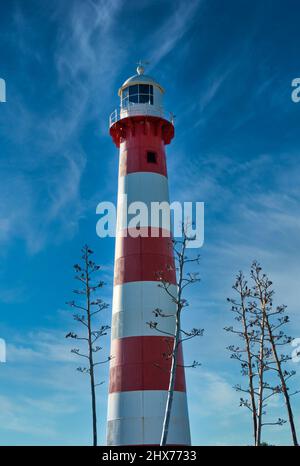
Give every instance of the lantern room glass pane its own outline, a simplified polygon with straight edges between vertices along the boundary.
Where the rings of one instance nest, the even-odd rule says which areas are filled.
[[[140,94],[139,97],[139,103],[150,103],[150,96],[147,94]]]
[[[151,87],[147,84],[139,84],[139,93],[142,94],[149,94],[149,87]]]
[[[129,101],[133,103],[138,103],[138,96],[139,98],[138,94],[134,95],[129,95]]]
[[[134,84],[136,85],[129,86],[122,91],[122,107],[128,106],[129,102],[132,103],[150,104],[153,105],[153,86],[148,84]]]
[[[138,85],[133,85],[129,87],[129,93],[130,97],[132,95],[138,94]]]
[[[123,108],[127,106],[128,106],[128,97],[124,98],[122,100],[122,106]]]

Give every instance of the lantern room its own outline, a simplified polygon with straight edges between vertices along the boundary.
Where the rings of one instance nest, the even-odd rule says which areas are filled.
[[[150,76],[144,74],[144,67],[140,64],[137,68],[137,74],[134,75],[126,80],[120,88],[118,92],[120,99],[120,108],[111,114],[110,119],[110,126],[117,120],[132,116],[141,115],[157,116],[162,118],[166,117],[163,106],[163,98],[164,90],[162,86]],[[170,115],[168,115],[166,119],[171,120]]]

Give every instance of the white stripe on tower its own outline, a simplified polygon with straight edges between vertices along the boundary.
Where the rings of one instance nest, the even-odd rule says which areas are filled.
[[[164,289],[160,287],[158,281],[141,281],[139,282],[130,282],[114,286],[113,299],[112,332],[112,338],[120,338],[136,336],[138,335],[149,336],[157,335],[153,329],[151,329],[147,322],[158,320],[160,330],[170,333],[174,332],[175,321],[173,317],[156,319],[153,312],[156,309],[162,309],[166,315],[175,314],[176,310],[176,306]],[[176,294],[176,285],[171,285],[169,289],[170,293]]]
[[[167,391],[149,391],[122,392],[110,394],[108,404],[108,445],[138,445],[142,444],[155,445],[157,444],[163,421],[163,414],[166,403]],[[185,392],[174,392],[173,408],[170,425],[169,438],[169,443],[175,445],[186,445],[190,443],[189,425],[187,415],[187,402]]]

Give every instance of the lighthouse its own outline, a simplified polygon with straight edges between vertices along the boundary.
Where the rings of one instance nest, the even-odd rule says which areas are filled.
[[[176,276],[171,235],[160,217],[150,215],[152,203],[169,203],[169,196],[165,148],[175,135],[172,115],[165,112],[163,105],[164,90],[158,82],[144,73],[144,68],[140,62],[136,74],[125,81],[118,91],[121,106],[110,115],[110,134],[119,151],[118,204],[114,272],[114,283],[112,313],[111,354],[109,382],[107,432],[107,445],[159,445],[162,431],[170,374],[171,360],[168,356],[172,347],[175,322],[176,304],[161,285],[161,276],[170,285],[169,290],[176,295]],[[182,346],[180,344],[176,373],[175,388],[167,444],[172,445],[190,445],[190,436]],[[130,228],[130,206],[137,206],[141,203],[148,208],[149,216],[142,219],[136,228]],[[160,309],[168,318],[159,318],[159,332],[148,323],[153,322],[155,309]],[[129,209],[124,210],[124,198]]]

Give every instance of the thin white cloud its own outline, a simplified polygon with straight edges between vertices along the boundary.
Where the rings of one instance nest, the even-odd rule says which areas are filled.
[[[118,39],[112,30],[116,16],[123,2],[117,0],[110,2],[100,1],[76,2],[66,10],[59,2],[53,7],[53,17],[57,22],[57,41],[54,48],[54,59],[57,73],[53,75],[53,89],[61,91],[62,101],[56,100],[57,106],[47,113],[39,114],[29,107],[24,98],[15,91],[2,128],[3,135],[15,144],[16,152],[11,158],[9,166],[13,168],[0,171],[2,201],[0,211],[0,241],[4,246],[16,238],[24,238],[29,252],[35,253],[41,250],[50,240],[71,237],[76,232],[78,221],[86,209],[80,190],[81,180],[86,164],[87,156],[81,147],[79,140],[81,129],[87,122],[97,116],[100,122],[104,102],[107,97],[107,85],[117,73],[125,57],[117,43]],[[31,36],[30,20],[19,6],[15,16],[16,27],[22,40],[13,42],[20,55],[20,60],[37,59],[31,56],[31,47],[21,45]],[[18,115],[18,126],[15,125],[16,111]]]
[[[2,429],[23,434],[29,434],[38,438],[42,437],[46,438],[55,435],[55,431],[52,426],[49,428],[49,422],[43,422],[43,416],[34,416],[34,422],[32,418],[32,411],[29,406],[23,403],[24,400],[21,401],[0,395],[0,424]]]
[[[168,15],[167,19],[163,25],[159,28],[150,36],[148,44],[145,48],[153,51],[150,57],[149,71],[154,67],[173,50],[178,43],[185,35],[191,27],[191,23],[195,17],[197,11],[203,2],[203,0],[189,0],[189,2],[184,1],[176,2],[172,5],[174,9],[171,15]]]
[[[65,332],[57,330],[38,330],[20,334],[13,333],[7,329],[3,332],[7,342],[7,362],[1,366],[0,379],[1,383],[0,408],[0,444],[51,444],[55,445],[64,444],[88,444],[90,435],[90,399],[89,380],[87,376],[78,372],[76,368],[85,362],[69,352],[73,342],[64,339]],[[104,437],[107,383],[98,388],[98,410],[100,435]],[[97,372],[97,381],[107,380],[108,365],[103,365]],[[68,430],[68,425],[72,425],[72,429]]]

